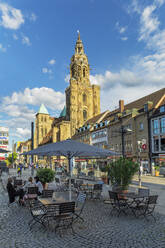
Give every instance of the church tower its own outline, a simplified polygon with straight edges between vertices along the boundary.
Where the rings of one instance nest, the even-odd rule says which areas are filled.
[[[70,72],[70,86],[65,90],[66,96],[66,120],[70,121],[71,127],[71,135],[74,135],[76,129],[84,125],[87,120],[99,114],[100,112],[100,86],[96,85],[91,85],[89,77],[90,73],[90,69],[87,56],[84,52],[83,44],[80,38],[80,33],[79,33],[75,48],[75,54],[71,57]]]
[[[52,123],[52,119],[51,119],[49,114],[44,104],[41,104],[39,110],[36,115],[35,125],[34,140],[34,148],[37,148],[38,146],[46,135],[50,131]]]

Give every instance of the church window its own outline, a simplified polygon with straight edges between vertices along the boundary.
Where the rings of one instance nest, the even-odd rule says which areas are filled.
[[[41,122],[43,122],[43,115],[41,118]]]
[[[41,135],[43,138],[43,128],[41,128]]]
[[[87,97],[85,93],[83,95],[83,103],[86,104],[87,102]]]
[[[45,121],[46,123],[47,119],[45,116]]]
[[[47,128],[45,128],[45,136],[47,133]]]
[[[84,67],[83,69],[83,77],[87,76],[86,75],[86,71]]]
[[[83,117],[84,121],[87,120],[87,111],[85,110],[83,110]]]

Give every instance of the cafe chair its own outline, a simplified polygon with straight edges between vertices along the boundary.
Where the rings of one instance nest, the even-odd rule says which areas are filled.
[[[94,187],[92,193],[92,199],[101,199],[102,188],[102,184],[94,184]]]
[[[65,203],[61,203],[59,206],[59,214],[60,215],[56,216],[56,222],[57,224],[55,228],[55,231],[60,230],[66,230],[70,228],[71,228],[72,232],[74,233],[73,227],[73,223],[74,219],[73,216],[75,212],[75,202],[67,202]]]
[[[143,216],[147,221],[147,217],[149,216],[152,216],[156,223],[156,219],[154,215],[153,216],[154,210],[155,208],[157,203],[158,195],[151,195],[147,197],[145,201],[144,201],[139,205],[138,205],[133,208],[133,212],[137,218],[141,216]]]
[[[84,223],[84,220],[81,215],[82,215],[83,210],[85,206],[86,200],[86,194],[82,192],[80,192],[79,191],[78,196],[76,200],[75,207],[74,218],[74,222],[78,220],[79,219],[81,219]]]
[[[112,209],[110,213],[111,215],[113,211],[117,211],[118,213],[118,218],[122,212],[123,213],[126,215],[127,215],[126,211],[128,210],[129,206],[129,205],[126,199],[120,198],[119,199],[118,194],[117,192],[109,191],[110,203],[112,207]]]
[[[46,189],[45,190],[44,189],[42,194],[43,198],[52,198],[53,194],[54,191],[52,190]]]
[[[28,223],[31,230],[32,226],[33,226],[38,223],[44,225],[42,226],[46,227],[44,221],[44,217],[47,211],[46,207],[37,200],[34,200],[30,201],[30,211],[32,218]]]

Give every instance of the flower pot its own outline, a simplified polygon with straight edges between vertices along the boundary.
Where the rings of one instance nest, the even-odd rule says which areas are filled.
[[[155,171],[155,176],[159,176],[159,171]]]
[[[42,183],[43,187],[43,189],[47,189],[48,187],[48,183]]]

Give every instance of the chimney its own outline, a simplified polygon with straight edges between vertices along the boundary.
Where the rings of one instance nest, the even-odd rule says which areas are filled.
[[[124,100],[119,100],[119,111],[122,113],[124,110]]]

